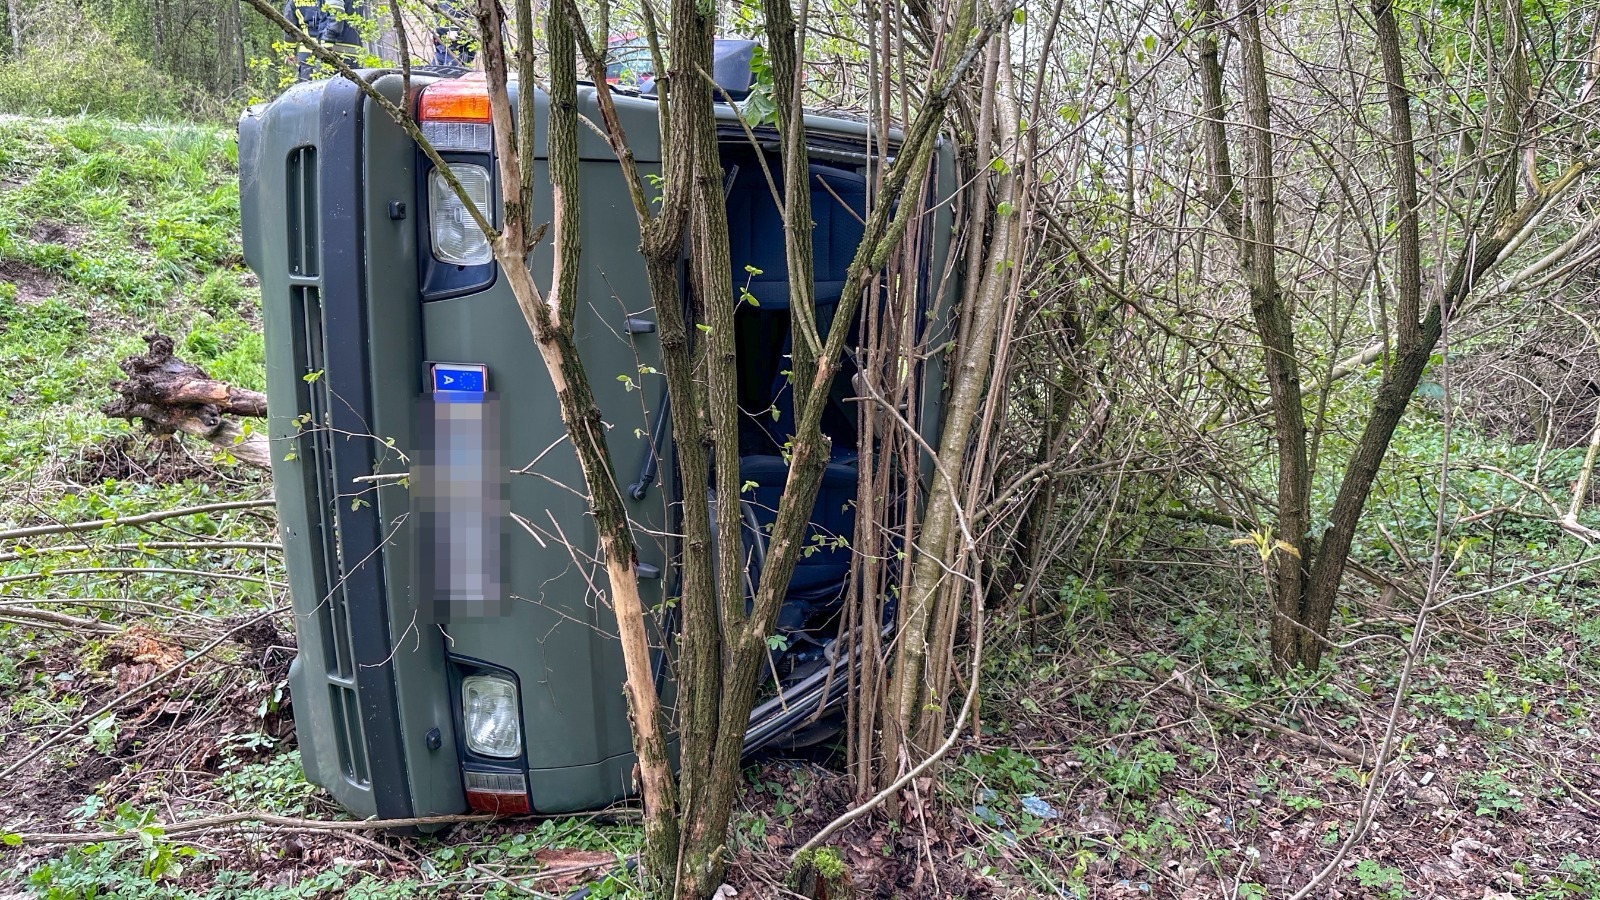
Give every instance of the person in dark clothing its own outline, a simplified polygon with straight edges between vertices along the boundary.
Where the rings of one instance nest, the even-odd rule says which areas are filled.
[[[431,65],[447,68],[469,68],[476,58],[476,46],[469,33],[463,28],[464,16],[454,3],[444,0],[439,4],[438,11],[442,14],[434,35],[434,53]]]
[[[365,16],[365,0],[287,0],[283,12],[285,18],[298,25],[311,37],[326,48],[338,54],[353,66],[359,64],[364,54],[364,43],[358,25]],[[299,81],[309,80],[315,68],[312,53],[303,47],[296,54]]]

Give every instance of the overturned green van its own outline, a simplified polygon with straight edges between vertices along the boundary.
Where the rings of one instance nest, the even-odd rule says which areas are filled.
[[[603,807],[632,793],[633,759],[615,622],[597,591],[605,570],[574,549],[596,546],[576,458],[566,443],[554,393],[517,304],[461,204],[408,135],[350,81],[338,78],[297,85],[240,120],[240,171],[246,261],[259,277],[264,313],[274,484],[299,645],[289,682],[305,774],[355,815],[390,819],[484,811],[557,813]],[[576,327],[638,543],[644,602],[663,606],[677,582],[674,530],[681,504],[709,499],[678,497],[663,381],[643,374],[659,368],[659,347],[633,211],[616,159],[597,133],[579,128],[583,255]],[[759,159],[778,169],[776,133],[758,128],[754,146],[728,104],[718,106],[736,282],[756,298],[737,313],[741,406],[747,413],[740,440],[749,533],[737,538],[757,544],[783,486],[789,320],[782,229]],[[783,691],[752,712],[748,751],[826,739],[827,712],[844,698],[848,654],[836,652],[839,611],[848,586],[857,461],[876,448],[859,446],[847,364],[823,424],[836,445],[812,521],[813,533],[834,536],[799,564],[778,626],[787,638],[769,676]],[[857,245],[875,167],[894,157],[858,121],[813,114],[806,119],[816,227],[818,319],[829,320]],[[947,145],[935,156],[921,245],[918,323],[928,346],[945,344],[952,293],[939,277],[950,251],[954,159]],[[494,211],[500,195],[489,126],[470,117],[422,116],[421,126],[466,187]],[[451,73],[421,69],[407,83],[398,72],[364,72],[384,96],[409,107],[482,88]],[[659,160],[656,99],[611,89],[637,159],[648,172]],[[930,439],[939,422],[940,359],[920,362],[920,426]],[[718,80],[737,98],[749,87],[748,48],[719,46]],[[464,585],[494,599],[482,609],[438,615],[438,595]],[[671,619],[662,628],[658,682],[671,707]],[[530,256],[535,280],[548,286],[552,253],[547,241]],[[580,88],[580,113],[599,121],[594,86]],[[549,209],[550,189],[540,160],[535,208]],[[548,105],[540,93],[535,141],[542,152]],[[433,500],[417,496],[426,470],[436,473]],[[870,298],[862,307],[851,327],[876,313]]]

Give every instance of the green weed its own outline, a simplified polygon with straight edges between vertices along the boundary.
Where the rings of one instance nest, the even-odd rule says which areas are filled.
[[[1081,751],[1086,763],[1091,765],[1100,782],[1115,793],[1130,799],[1144,799],[1152,796],[1159,790],[1162,777],[1175,771],[1179,765],[1174,753],[1163,749],[1153,740],[1145,739],[1122,750],[1110,745],[1104,749]]]
[[[1404,900],[1408,895],[1404,887],[1404,877],[1400,870],[1394,867],[1381,865],[1370,859],[1362,859],[1356,864],[1351,876],[1358,884],[1373,890],[1388,900]]]
[[[1600,900],[1600,860],[1581,857],[1575,854],[1568,854],[1561,862],[1556,873],[1543,888],[1530,895],[1530,900]],[[1518,862],[1513,869],[1526,876],[1528,867]]]
[[[1501,769],[1468,776],[1461,779],[1462,786],[1475,801],[1475,815],[1499,818],[1503,814],[1520,812],[1524,809],[1523,793],[1517,786],[1505,778],[1506,770]]]
[[[278,754],[260,762],[241,765],[231,771],[226,771],[217,778],[215,785],[227,800],[230,807],[237,809],[257,809],[281,815],[299,816],[307,814],[311,800],[317,792],[317,788],[305,780],[298,750]]]

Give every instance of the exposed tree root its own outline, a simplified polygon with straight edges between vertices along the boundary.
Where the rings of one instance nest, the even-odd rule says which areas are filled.
[[[107,417],[142,421],[148,429],[159,434],[183,433],[199,437],[229,452],[238,461],[261,468],[270,468],[270,446],[265,434],[247,430],[228,416],[265,417],[267,410],[265,394],[241,389],[210,378],[202,369],[174,356],[173,338],[160,334],[146,335],[147,354],[125,358],[119,365],[130,378],[111,384],[119,396],[101,407]]]

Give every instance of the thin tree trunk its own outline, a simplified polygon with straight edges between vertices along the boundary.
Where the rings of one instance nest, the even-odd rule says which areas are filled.
[[[587,484],[606,562],[623,646],[647,815],[644,866],[651,894],[699,899],[715,890],[727,862],[726,831],[736,790],[742,740],[769,634],[785,596],[830,448],[820,430],[820,417],[850,329],[834,328],[818,354],[814,372],[797,373],[805,382],[785,490],[750,614],[745,612],[738,534],[737,376],[733,363],[733,302],[721,178],[708,84],[714,18],[695,0],[674,0],[671,18],[672,71],[665,73],[662,194],[657,208],[646,194],[609,92],[597,92],[606,138],[617,156],[640,224],[642,250],[656,311],[670,396],[683,497],[703,498],[714,470],[725,542],[713,547],[710,516],[703,502],[684,503],[679,689],[680,750],[697,764],[683,767],[676,782],[667,767],[627,523],[605,453],[604,434],[571,335],[569,279],[577,264],[575,237],[576,161],[569,138],[552,125],[551,172],[556,189],[557,263],[553,296],[542,298],[521,260],[528,244],[527,193],[505,201],[505,225],[493,246],[548,366]],[[838,320],[848,322],[868,282],[905,235],[911,205],[895,201],[921,191],[945,105],[967,62],[962,40],[948,46],[937,85],[906,138],[846,279]],[[514,146],[498,8],[483,3],[478,11],[497,142]],[[687,222],[693,222],[691,268],[706,337],[691,342],[678,287],[677,262]],[[604,59],[589,39],[575,5],[567,1],[552,11],[572,26],[552,40],[576,41],[597,84],[604,78]],[[572,68],[552,57],[552,117],[572,118]],[[809,235],[793,233],[794,281],[810,278]],[[968,41],[985,41],[999,20],[973,30],[973,4],[967,0],[956,32]],[[505,152],[499,156],[501,184],[521,184],[529,161]],[[785,163],[805,166],[803,149]]]
[[[1517,8],[1505,6],[1507,40],[1516,42],[1502,74],[1506,103],[1494,134],[1502,167],[1489,201],[1492,226],[1487,233],[1470,237],[1411,343],[1402,340],[1397,357],[1386,372],[1370,416],[1346,468],[1309,578],[1297,654],[1308,668],[1320,665],[1325,638],[1355,530],[1396,428],[1441,335],[1445,321],[1553,199],[1569,188],[1587,171],[1587,164],[1574,165],[1551,185],[1539,189],[1527,202],[1515,207],[1520,139],[1527,89],[1526,57],[1519,49],[1525,31]],[[1402,204],[1408,195],[1415,199],[1416,166],[1410,100],[1401,55],[1399,30],[1389,0],[1374,0],[1373,9],[1394,138],[1396,193]],[[1420,266],[1413,267],[1421,252],[1415,216],[1402,209],[1397,225],[1397,283],[1402,303],[1420,300]]]
[[[236,88],[247,83],[248,79],[248,65],[246,51],[246,38],[243,13],[240,0],[233,0],[232,7],[234,22],[234,37],[235,77],[233,86]]]
[[[1365,504],[1398,424],[1442,333],[1444,319],[1494,265],[1502,250],[1554,196],[1568,188],[1588,167],[1582,164],[1574,166],[1546,190],[1534,197],[1487,234],[1473,237],[1453,268],[1452,275],[1421,325],[1418,341],[1411,348],[1403,348],[1383,379],[1369,418],[1344,473],[1308,584],[1304,624],[1312,633],[1302,636],[1301,661],[1310,669],[1320,665],[1326,633],[1348,555]],[[1516,165],[1513,155],[1508,164]]]
[[[743,565],[735,546],[719,548],[726,579],[721,586],[721,653],[723,661],[714,721],[694,723],[694,740],[712,736],[709,767],[691,795],[685,787],[686,831],[681,855],[678,896],[684,900],[706,896],[718,885],[727,860],[726,830],[734,799],[743,733],[767,651],[766,642],[787,594],[831,446],[819,427],[830,387],[838,373],[850,322],[867,287],[903,239],[914,206],[903,198],[919,195],[927,174],[943,109],[964,70],[958,41],[950,49],[928,102],[907,132],[896,163],[866,222],[863,239],[847,272],[834,323],[815,358],[814,371],[801,353],[791,379],[797,383],[797,423],[790,449],[789,472],[748,616],[740,583]],[[738,496],[736,417],[722,424],[723,413],[736,413],[732,345],[733,311],[719,169],[711,169],[717,145],[709,129],[699,135],[696,171],[696,269],[708,321],[706,345],[711,433],[716,457],[720,517],[726,516],[725,543],[736,544],[739,522],[728,498]],[[789,149],[783,160],[787,181],[809,192],[802,173],[807,164],[796,106],[788,103],[790,114],[780,113],[780,135]],[[792,282],[811,278],[810,235],[799,235],[800,226],[786,196],[786,213],[795,227],[786,230],[786,247]],[[802,332],[795,344],[805,342],[805,309],[791,309],[791,315]],[[988,33],[971,27],[974,3],[963,3],[967,32]],[[777,9],[777,34],[784,34],[790,13]],[[680,92],[673,105],[710,103]],[[686,723],[684,754],[704,758],[689,748],[690,732]],[[717,636],[708,633],[703,640],[711,647]]]
[[[583,472],[610,587],[610,603],[618,625],[626,672],[625,692],[633,725],[642,791],[646,806],[644,868],[646,879],[662,879],[671,868],[677,844],[677,804],[653,673],[645,609],[639,590],[634,542],[606,444],[606,430],[573,338],[572,316],[580,250],[575,65],[552,66],[549,162],[556,227],[552,296],[543,297],[525,263],[532,210],[524,193],[505,199],[503,228],[493,241],[494,252],[530,327],[555,389],[564,423]],[[495,137],[500,146],[518,150],[497,154],[502,185],[524,185],[523,172],[532,165],[535,147],[517,141],[507,87],[507,59],[500,6],[490,1],[477,8]],[[518,14],[529,16],[527,0],[520,0]],[[523,88],[531,92],[531,78]]]
[[[954,481],[963,473],[974,420],[986,394],[995,341],[1020,242],[1017,205],[1021,202],[1018,173],[1021,163],[1016,142],[1017,115],[1008,95],[993,90],[984,92],[980,123],[987,119],[1007,162],[995,185],[998,213],[979,267],[978,286],[966,310],[966,337],[945,411],[938,454],[939,461],[912,558],[910,587],[901,606],[896,655],[883,711],[884,757],[879,777],[881,785],[892,783],[912,757],[921,757],[925,706],[944,699],[926,696],[930,650],[947,612],[939,601],[949,596],[945,588],[946,567],[958,538],[957,504],[961,504],[964,485]],[[989,49],[998,58],[998,45]]]
[[[10,55],[12,59],[20,59],[24,50],[22,38],[21,18],[19,0],[7,0],[7,18],[10,36]]]
[[[1308,533],[1310,521],[1310,477],[1303,403],[1290,302],[1281,289],[1276,272],[1276,180],[1271,102],[1262,39],[1259,0],[1243,0],[1238,17],[1243,71],[1244,107],[1248,133],[1244,146],[1249,176],[1242,194],[1235,183],[1227,142],[1217,38],[1221,26],[1215,0],[1200,0],[1200,65],[1207,151],[1212,171],[1211,201],[1236,239],[1240,266],[1246,281],[1269,388],[1277,456],[1276,539],[1274,543],[1273,611],[1269,636],[1274,668],[1281,671],[1298,664],[1307,568],[1312,562],[1312,545]]]
[[[695,645],[695,655],[720,671],[679,686],[688,696],[688,706],[702,717],[682,722],[681,740],[684,758],[709,761],[709,765],[685,766],[680,773],[683,807],[693,813],[684,819],[676,896],[683,900],[709,897],[720,886],[727,859],[726,832],[736,794],[740,756],[757,677],[744,658],[748,652],[740,639],[746,619],[740,504],[738,379],[734,320],[737,300],[733,288],[722,171],[713,117],[713,88],[705,79],[716,25],[714,6],[697,12],[690,46],[674,45],[674,59],[687,49],[689,62],[679,72],[673,107],[698,124],[678,150],[694,155],[695,169],[690,195],[691,275],[699,317],[704,421],[715,491],[715,578],[706,611],[682,636],[684,645]],[[703,494],[685,494],[685,505],[704,505]]]
[[[1312,562],[1308,539],[1310,476],[1307,466],[1306,430],[1291,308],[1276,278],[1276,180],[1272,118],[1261,29],[1259,0],[1245,0],[1240,11],[1246,118],[1249,128],[1250,187],[1246,191],[1241,251],[1250,283],[1251,305],[1263,351],[1271,398],[1278,463],[1277,520],[1278,538],[1293,547],[1293,552],[1275,552],[1278,609],[1270,630],[1274,663],[1282,669],[1300,661],[1295,654],[1307,566]]]
[[[702,759],[688,744],[710,736],[709,767],[694,779],[693,795],[685,782],[684,806],[694,812],[687,822],[681,855],[679,897],[683,900],[706,896],[719,884],[726,861],[726,830],[733,803],[743,735],[766,653],[766,642],[785,599],[831,447],[819,426],[831,384],[838,374],[848,328],[866,288],[898,246],[907,229],[912,207],[904,198],[919,195],[929,167],[938,126],[953,86],[961,77],[957,44],[945,60],[939,85],[907,133],[895,165],[867,221],[862,242],[848,270],[833,326],[812,361],[796,352],[790,380],[796,384],[797,423],[790,449],[788,476],[767,547],[767,556],[747,616],[741,586],[743,565],[737,546],[738,516],[728,498],[738,496],[736,418],[720,423],[722,412],[736,413],[732,342],[733,303],[720,179],[708,178],[717,145],[709,129],[702,133],[696,166],[696,254],[695,267],[708,319],[706,341],[712,443],[715,450],[721,534],[727,535],[718,567],[727,573],[720,592],[722,670],[714,720],[684,725],[684,753]],[[780,110],[780,134],[789,150],[783,158],[787,182],[801,188],[785,198],[786,215],[795,226],[785,230],[791,282],[812,278],[809,234],[801,235],[791,197],[809,192],[803,136],[795,104],[788,104],[789,114]],[[805,334],[807,310],[791,308],[791,315],[801,332],[795,346],[811,338]],[[783,34],[793,13],[777,9],[777,34]],[[679,93],[674,106],[710,101]],[[702,637],[708,648],[718,639],[714,633]],[[810,306],[809,286],[797,294]],[[963,3],[970,24],[974,4]],[[701,245],[720,234],[720,244]]]
[[[713,441],[708,409],[711,402],[703,372],[707,342],[692,340],[680,290],[678,266],[694,194],[701,133],[715,134],[708,103],[690,102],[700,83],[699,69],[710,69],[710,28],[696,10],[694,0],[674,0],[671,21],[672,70],[664,72],[662,196],[659,205],[651,207],[609,92],[597,93],[607,140],[618,157],[641,230],[641,249],[658,323],[682,497],[695,499],[681,504],[682,526],[680,624],[677,642],[679,756],[697,763],[680,768],[673,807],[651,815],[672,815],[681,827],[651,855],[658,860],[651,884],[656,896],[686,896],[708,884],[716,887],[726,855],[714,852],[726,828],[727,812],[719,812],[716,780],[736,781],[737,761],[731,770],[717,770],[714,757],[723,723],[720,692],[724,677],[722,623],[714,574],[711,520],[707,503]],[[569,19],[593,81],[603,83],[605,64],[601,51],[589,40],[574,3],[554,3],[552,13]],[[706,826],[720,819],[720,829]],[[680,92],[673,85],[689,85]]]

